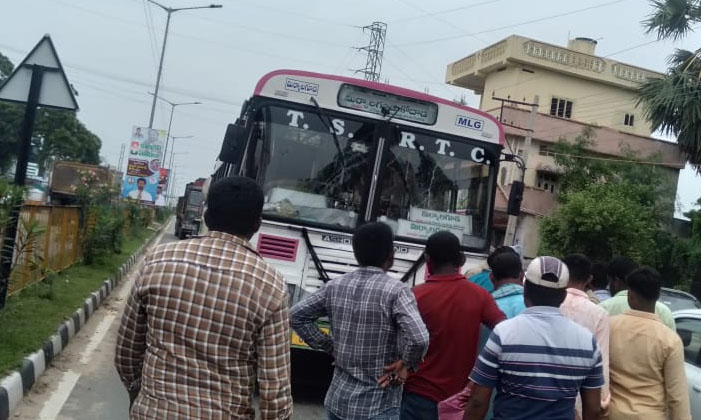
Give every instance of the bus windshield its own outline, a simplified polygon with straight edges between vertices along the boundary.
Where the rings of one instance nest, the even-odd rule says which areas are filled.
[[[257,122],[260,133],[253,158],[248,164],[247,172],[255,177],[263,188],[265,195],[264,214],[289,219],[350,229],[355,227],[362,213],[372,162],[374,124],[332,114],[326,115],[310,110],[303,110],[282,106],[267,106],[258,111]]]
[[[458,141],[449,137],[397,126],[394,130],[397,134],[390,145],[386,171],[381,184],[378,220],[388,223],[399,238],[427,239],[432,233],[443,230],[451,231],[459,237],[463,246],[483,248],[486,244],[491,192],[494,156],[488,151],[463,139]]]
[[[423,241],[436,231],[449,230],[459,237],[463,246],[482,249],[486,244],[495,159],[493,152],[463,138],[457,138],[422,129],[393,125],[375,188],[370,188],[372,173],[379,159],[376,126],[382,122],[363,119],[343,114],[305,108],[272,105],[261,107],[256,114],[255,146],[246,163],[246,173],[258,181],[265,193],[264,216],[351,231],[362,221],[367,206],[374,208],[370,218],[388,223],[399,239]],[[369,197],[370,191],[375,191],[375,197]]]

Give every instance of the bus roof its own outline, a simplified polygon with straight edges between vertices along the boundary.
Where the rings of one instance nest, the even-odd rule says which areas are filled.
[[[504,128],[492,115],[476,109],[458,104],[452,101],[401,87],[342,76],[330,75],[305,71],[284,69],[270,72],[261,78],[255,87],[254,96],[263,96],[305,104],[310,104],[310,97],[315,97],[322,107],[342,112],[380,119],[379,115],[339,106],[337,99],[341,86],[347,84],[383,92],[420,101],[435,103],[438,107],[438,114],[436,122],[430,126],[405,120],[401,123],[409,125],[492,143],[504,144]]]

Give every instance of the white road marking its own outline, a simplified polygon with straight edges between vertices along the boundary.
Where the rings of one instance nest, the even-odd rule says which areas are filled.
[[[44,403],[39,415],[39,420],[55,420],[58,416],[79,380],[82,374],[73,370],[68,370],[61,374],[59,383],[56,389]],[[112,324],[117,318],[117,314],[111,313],[107,313],[95,328],[90,338],[88,343],[81,354],[80,365],[87,365],[90,361],[95,351],[101,343],[109,331]],[[116,296],[123,301],[127,296],[130,291],[131,287],[127,284],[131,279],[127,277],[117,287],[121,287],[118,292],[110,294],[105,301]],[[165,233],[166,229],[163,230],[153,244],[158,244]],[[104,308],[101,304],[100,308],[95,309],[95,313]],[[134,269],[127,275],[130,276],[137,271]],[[95,319],[91,317],[90,320]]]
[[[104,339],[116,317],[116,314],[107,314],[96,327],[94,333],[85,347],[80,360],[80,363],[84,365],[88,364],[94,352]]]
[[[61,380],[58,385],[56,390],[52,393],[49,399],[45,403],[39,415],[39,420],[55,420],[69,397],[73,389],[77,383],[81,375],[71,370],[63,373]]]

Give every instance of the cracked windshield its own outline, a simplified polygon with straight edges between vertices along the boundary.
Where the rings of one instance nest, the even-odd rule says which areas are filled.
[[[349,228],[355,227],[364,202],[369,176],[374,160],[371,154],[373,147],[374,124],[361,122],[346,118],[336,118],[314,111],[303,111],[282,107],[266,107],[259,113],[262,117],[259,124],[261,135],[256,145],[255,160],[259,165],[255,170],[259,182],[263,187],[265,195],[264,213],[276,216],[303,221]]]

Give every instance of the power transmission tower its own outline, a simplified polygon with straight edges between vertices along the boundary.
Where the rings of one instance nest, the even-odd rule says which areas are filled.
[[[387,24],[382,22],[374,22],[370,25],[362,27],[363,32],[370,30],[370,41],[368,46],[358,48],[358,50],[365,51],[367,55],[366,65],[364,69],[356,70],[356,73],[360,73],[364,75],[364,79],[369,81],[380,82],[380,76],[387,28]]]

